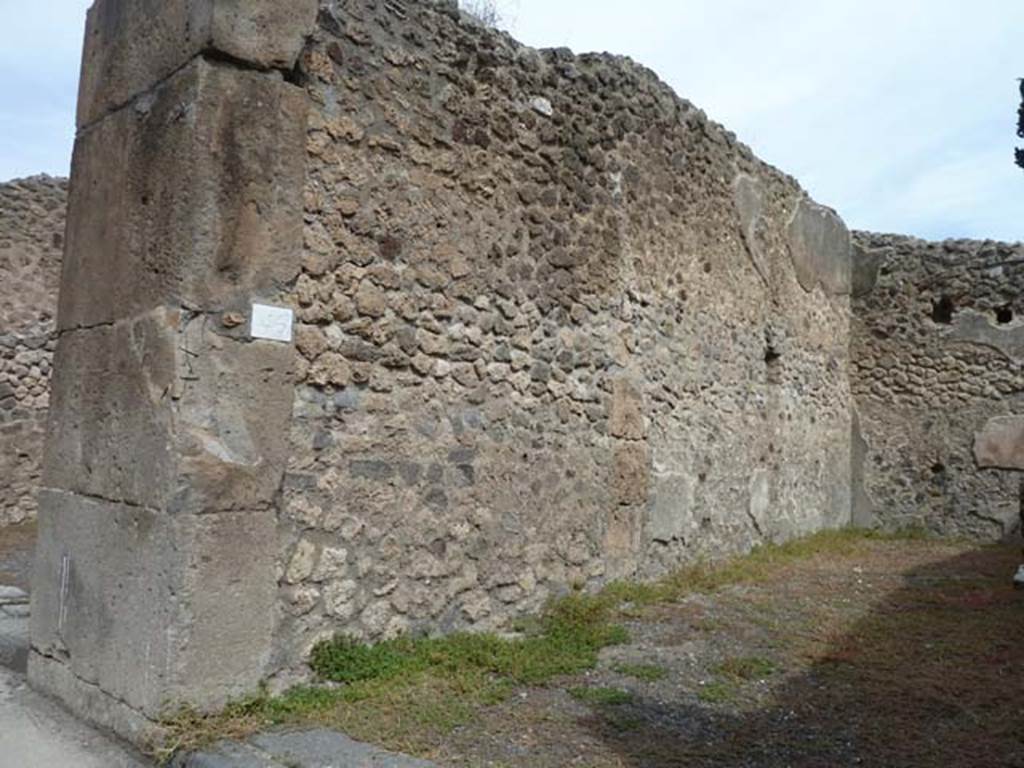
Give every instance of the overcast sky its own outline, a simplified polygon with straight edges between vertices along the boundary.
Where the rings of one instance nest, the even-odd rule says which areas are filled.
[[[568,46],[578,52],[600,50],[628,55],[658,72],[679,93],[735,132],[763,158],[798,178],[818,201],[836,207],[852,227],[931,237],[991,237],[1009,240],[1024,239],[1024,172],[1013,167],[1018,76],[1024,76],[1024,3],[1019,0],[575,0],[500,0],[510,31],[531,46]],[[83,22],[88,0],[0,0],[0,180],[39,173],[64,174],[68,171]]]

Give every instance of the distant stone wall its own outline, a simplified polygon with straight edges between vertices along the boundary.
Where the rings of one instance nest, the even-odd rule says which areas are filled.
[[[863,491],[858,500],[859,516],[889,528],[918,524],[940,533],[997,539],[1019,529],[1021,517],[1020,474],[993,466],[988,457],[977,455],[977,440],[992,420],[1024,412],[1024,245],[968,241],[927,242],[902,236],[856,233],[851,355],[854,361],[852,387],[860,419]],[[1014,435],[1004,432],[990,439],[1012,441]]]
[[[0,184],[0,526],[20,522],[34,517],[49,393],[50,368],[56,341],[54,334],[67,196],[67,180],[43,176]]]
[[[298,66],[311,100],[302,273],[285,301],[296,307],[298,362],[291,463],[284,484],[280,575],[282,609],[275,663],[283,668],[301,661],[314,642],[339,630],[371,639],[413,630],[498,627],[574,585],[597,585],[614,578],[655,576],[688,561],[848,523],[850,514],[849,235],[836,215],[811,203],[794,181],[768,166],[643,68],[623,58],[529,49],[460,15],[452,3],[382,3],[322,2],[318,27]]]

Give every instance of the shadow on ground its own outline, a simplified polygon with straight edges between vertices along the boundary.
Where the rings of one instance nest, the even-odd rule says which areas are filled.
[[[641,695],[624,706],[595,708],[589,727],[626,765],[638,768],[791,766],[795,768],[850,766],[985,768],[1024,766],[1024,592],[1014,591],[1010,580],[1019,562],[1019,548],[1001,547],[968,552],[954,558],[902,571],[902,585],[887,594],[840,635],[807,644],[801,670],[775,682],[765,703],[748,707],[680,703],[663,704]]]

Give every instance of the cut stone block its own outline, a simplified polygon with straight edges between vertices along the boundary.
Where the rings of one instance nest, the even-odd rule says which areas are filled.
[[[645,435],[642,393],[630,382],[624,379],[617,379],[613,382],[612,393],[609,406],[609,433],[612,437],[635,440],[643,439]]]
[[[849,295],[851,290],[851,253],[852,247],[850,233],[841,218],[833,211],[804,198],[799,203],[788,230],[789,250],[799,283],[804,290],[810,292],[819,284],[828,295]]]
[[[156,508],[176,481],[172,452],[174,415],[171,400],[177,378],[180,313],[160,310],[132,321],[64,335],[57,347],[51,390],[50,429],[43,464],[43,484],[96,497]]]
[[[114,0],[98,0],[88,13],[78,107],[78,126],[87,126],[151,89],[200,54],[218,55],[258,69],[291,69],[314,27],[318,5],[317,0]]]
[[[757,272],[767,284],[770,280],[770,258],[765,252],[758,234],[758,227],[763,220],[764,206],[762,185],[757,178],[741,173],[737,178],[734,187],[735,204],[740,221],[741,234],[747,251]]]
[[[625,443],[614,450],[612,472],[610,484],[613,500],[619,505],[642,504],[647,503],[651,474],[650,455],[645,443]]]
[[[1024,470],[1024,416],[1003,416],[991,419],[975,437],[974,453],[979,468],[994,468],[1012,470]]]
[[[210,708],[255,689],[268,662],[276,593],[274,573],[275,522],[273,514],[244,512],[175,516],[135,507],[90,499],[75,494],[46,490],[41,494],[40,531],[32,597],[32,645],[41,667],[61,665],[65,668],[44,673],[44,688],[68,701],[65,691],[85,683],[149,719],[157,719],[168,701]],[[79,696],[70,696],[72,707]]]
[[[162,306],[246,310],[254,299],[270,299],[299,273],[302,242],[302,181],[304,173],[307,97],[303,91],[272,76],[197,59],[147,97],[83,133],[75,143],[63,281],[77,288],[61,291],[58,324],[61,330],[112,323]]]
[[[1017,361],[1024,360],[1024,326],[1019,325],[1005,326],[994,326],[987,316],[975,310],[969,309],[957,312],[948,338],[954,341],[986,346],[998,351],[1010,360]]]
[[[693,520],[697,479],[684,473],[656,477],[653,481],[652,498],[646,509],[647,516],[645,530],[647,540],[668,544],[676,540],[683,541],[696,527]]]
[[[268,507],[278,489],[288,453],[288,426],[291,418],[293,349],[288,345],[245,341],[216,334],[205,315],[186,320],[180,312],[158,310],[134,320],[65,334],[57,350],[49,438],[44,466],[44,486],[176,514]]]

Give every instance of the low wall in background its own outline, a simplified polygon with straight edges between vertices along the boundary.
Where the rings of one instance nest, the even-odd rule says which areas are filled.
[[[32,519],[36,514],[40,466],[49,398],[49,380],[56,339],[54,333],[67,200],[67,180],[39,176],[0,184],[0,526]]]
[[[990,421],[1024,413],[1024,246],[987,241],[929,242],[902,236],[857,233],[851,352],[853,363],[852,387],[860,422],[863,489],[861,513],[885,527],[921,526],[943,534],[996,540],[1019,530],[1021,521],[1020,474],[1006,469],[1024,469],[1004,460],[1002,469],[975,448]],[[1008,432],[998,439],[1011,450],[1015,436]]]

